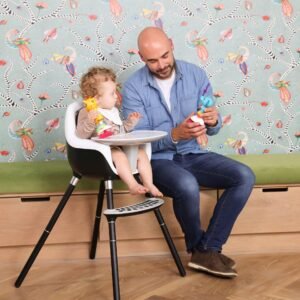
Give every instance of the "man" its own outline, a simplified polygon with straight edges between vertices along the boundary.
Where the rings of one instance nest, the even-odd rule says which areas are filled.
[[[133,111],[138,111],[143,116],[135,129],[140,130],[161,130],[169,133],[166,137],[152,144],[152,163],[154,183],[163,194],[173,198],[173,206],[175,214],[185,236],[187,251],[192,254],[189,267],[218,276],[230,278],[236,277],[235,262],[230,258],[221,253],[222,247],[225,243],[240,212],[246,203],[255,182],[255,177],[252,171],[247,166],[221,155],[200,148],[196,138],[204,134],[212,135],[217,134],[221,127],[222,120],[215,106],[206,109],[202,115],[205,125],[190,121],[191,116],[197,111],[197,101],[202,96],[212,98],[212,88],[204,71],[195,65],[174,59],[172,43],[163,31],[154,27],[147,27],[139,34],[138,41],[139,54],[145,66],[133,74],[124,85],[123,92],[123,112],[125,117]],[[225,189],[216,205],[206,232],[201,229],[199,209],[199,185],[211,188]]]

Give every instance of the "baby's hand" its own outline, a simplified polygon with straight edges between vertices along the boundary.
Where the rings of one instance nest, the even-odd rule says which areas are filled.
[[[128,120],[132,122],[134,122],[138,121],[141,117],[142,115],[138,112],[133,112],[128,115]]]
[[[94,123],[96,123],[96,120],[99,114],[100,113],[96,110],[92,110],[88,112],[88,116],[89,122]]]
[[[142,115],[140,113],[136,112],[133,112],[129,114],[127,119],[126,122],[126,127],[125,125],[127,131],[131,131],[137,124],[140,119],[141,119]]]

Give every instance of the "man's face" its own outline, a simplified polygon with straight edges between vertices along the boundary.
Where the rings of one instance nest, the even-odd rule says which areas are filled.
[[[167,79],[171,76],[174,69],[174,60],[173,51],[171,43],[166,43],[160,44],[156,43],[153,47],[149,47],[140,53],[141,58],[145,63],[149,69],[152,74],[156,77],[160,79]]]

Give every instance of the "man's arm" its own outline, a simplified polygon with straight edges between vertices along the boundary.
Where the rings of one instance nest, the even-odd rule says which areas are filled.
[[[218,133],[222,126],[222,118],[215,105],[214,106],[208,107],[205,110],[201,115],[201,117],[206,125],[208,135],[214,135]],[[212,87],[206,73],[201,70],[202,74],[202,80],[203,80],[200,85],[201,86],[199,98],[201,98],[201,96],[208,97],[213,100],[213,92]]]
[[[141,95],[135,88],[133,84],[126,82],[123,88],[122,99],[123,97],[122,104],[122,111],[125,118],[131,113],[135,111],[141,114],[142,116],[135,128],[135,130],[159,130],[151,125],[151,121],[148,116],[149,112],[146,110],[144,102]],[[170,149],[175,150],[175,145],[171,137],[171,130],[167,136],[162,139],[158,141],[152,142],[152,148],[153,152],[162,151],[166,149]]]
[[[207,108],[201,116],[203,119],[206,126],[202,126],[196,122],[190,122],[190,118],[192,114],[176,127],[172,129],[171,134],[173,141],[177,142],[181,140],[185,140],[198,137],[203,134],[208,133],[206,134],[212,135],[217,134],[220,129],[222,125],[222,119],[215,106]]]

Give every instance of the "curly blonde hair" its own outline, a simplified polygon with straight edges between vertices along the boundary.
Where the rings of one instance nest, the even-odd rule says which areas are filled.
[[[91,97],[95,97],[99,95],[99,86],[101,82],[110,81],[116,82],[116,76],[113,70],[107,68],[97,67],[92,67],[82,77],[80,83],[81,96],[85,99]]]

